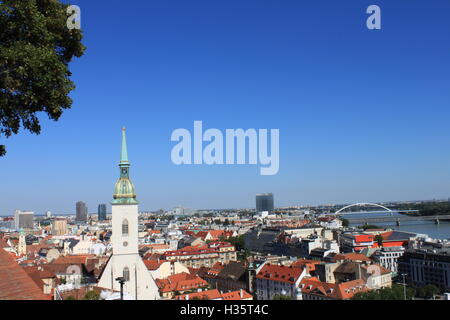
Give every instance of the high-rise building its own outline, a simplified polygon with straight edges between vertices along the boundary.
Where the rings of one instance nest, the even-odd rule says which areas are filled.
[[[80,201],[76,203],[76,221],[83,222],[87,222],[87,207],[85,203],[81,201]]]
[[[15,228],[16,230],[23,229],[33,229],[33,222],[34,212],[26,211],[16,210],[14,216],[15,224]]]
[[[272,193],[265,193],[263,194],[257,194],[256,197],[256,213],[265,212],[269,212],[269,213],[273,212],[274,208],[274,198]]]
[[[159,298],[158,288],[155,282],[141,258],[138,251],[138,202],[136,199],[135,188],[129,177],[129,172],[130,164],[128,158],[125,128],[122,131],[122,146],[121,159],[119,164],[120,172],[120,177],[115,186],[115,192],[113,196],[112,207],[112,236],[111,238],[113,253],[103,271],[98,284],[99,287],[120,291],[120,282],[116,279],[120,279],[124,281],[123,291],[136,300],[155,300]]]
[[[103,221],[107,220],[106,217],[106,204],[99,204],[98,207],[98,219],[99,221]]]

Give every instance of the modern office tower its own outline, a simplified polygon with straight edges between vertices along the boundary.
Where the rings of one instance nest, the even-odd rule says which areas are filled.
[[[85,203],[81,201],[76,203],[76,221],[83,222],[87,222],[87,207]]]
[[[274,201],[273,194],[271,193],[266,193],[262,194],[257,194],[256,197],[256,213],[265,212],[273,212],[274,208]]]
[[[28,212],[24,211],[16,210],[14,216],[15,224],[15,228],[16,230],[23,229],[33,229],[33,222],[34,212]]]
[[[107,220],[106,215],[106,204],[99,204],[98,207],[98,221],[103,221]]]
[[[111,240],[113,252],[105,267],[99,280],[98,286],[118,291],[122,289],[118,279],[123,281],[123,292],[128,294],[135,300],[156,300],[160,298],[157,285],[140,256],[138,249],[138,202],[136,198],[135,188],[129,176],[130,163],[128,158],[125,129],[122,129],[122,148],[121,159],[119,164],[120,172],[120,176],[115,186],[115,192],[113,196],[112,207],[112,235]]]

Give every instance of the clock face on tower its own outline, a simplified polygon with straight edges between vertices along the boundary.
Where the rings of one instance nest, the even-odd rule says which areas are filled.
[[[124,241],[123,244],[124,247],[127,247],[128,246],[128,242],[126,241]]]

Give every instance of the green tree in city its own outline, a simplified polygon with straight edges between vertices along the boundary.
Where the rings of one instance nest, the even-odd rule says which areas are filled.
[[[405,296],[404,295],[404,289],[403,285],[397,284],[392,284],[392,288],[384,288],[367,292],[358,293],[353,296],[352,300],[404,300]],[[406,299],[411,300],[415,295],[415,288],[406,288]]]
[[[382,247],[383,245],[383,240],[384,240],[382,236],[379,234],[374,237],[375,242],[379,245],[378,246]]]
[[[343,228],[344,227],[349,227],[349,223],[350,224],[348,219],[342,218],[341,219]]]
[[[21,128],[35,134],[40,134],[41,128],[38,113],[44,113],[52,120],[57,121],[65,109],[71,108],[72,101],[68,94],[76,87],[70,79],[71,73],[69,69],[69,64],[74,57],[82,57],[86,47],[81,43],[82,37],[82,30],[74,29],[70,30],[67,26],[68,15],[67,11],[68,5],[62,3],[58,0],[1,0],[0,5],[0,135],[8,137],[14,134],[18,134]],[[6,152],[5,145],[0,145],[0,156],[4,156]]]
[[[426,285],[417,289],[416,294],[417,297],[426,298],[432,298],[436,295],[440,293],[441,291],[438,287],[432,284],[427,284],[429,285]]]
[[[235,237],[231,237],[227,238],[223,236],[221,236],[219,237],[219,241],[227,242],[231,244],[235,247],[237,251],[244,250],[245,248],[245,240],[244,235],[242,235]]]
[[[100,300],[100,294],[97,292],[93,291],[89,291],[85,296],[83,300]]]

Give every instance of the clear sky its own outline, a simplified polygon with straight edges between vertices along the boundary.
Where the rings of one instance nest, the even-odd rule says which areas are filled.
[[[341,0],[226,0],[72,0],[82,9],[82,24],[88,49],[85,55],[70,65],[77,88],[73,93],[74,107],[66,112],[57,123],[42,118],[43,134],[36,136],[25,133],[0,142],[7,145],[8,155],[1,159],[0,214],[12,214],[14,209],[32,210],[39,214],[49,209],[56,214],[75,212],[75,201],[86,201],[90,212],[96,212],[98,203],[109,203],[119,174],[117,165],[120,157],[121,126],[126,126],[132,179],[136,187],[141,210],[169,209],[177,205],[193,208],[219,208],[254,207],[255,193],[274,192],[276,206],[306,204],[450,198],[450,2],[446,0]],[[170,141],[172,131],[180,127],[192,130],[194,120],[202,120],[205,128],[276,128],[280,129],[280,172],[274,176],[259,176],[259,166],[174,166],[169,155],[175,143]],[[382,8],[382,30],[367,30],[365,9],[374,3]]]

